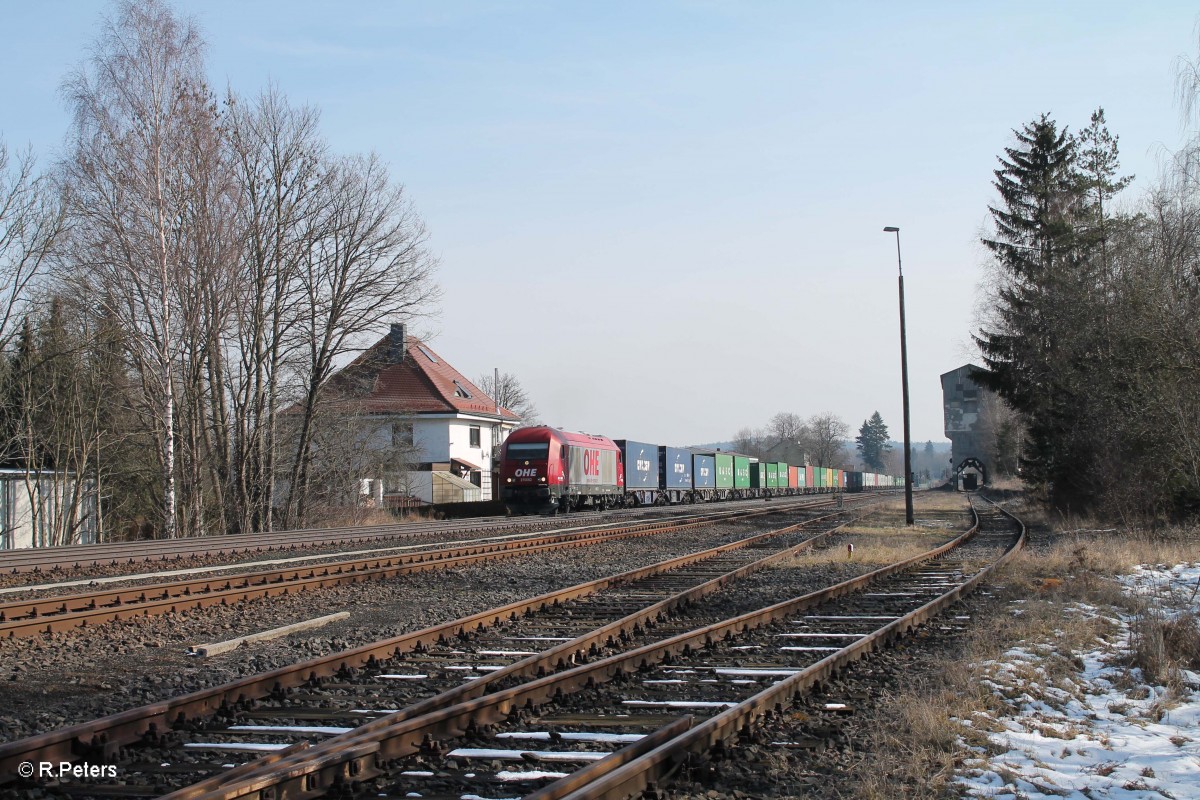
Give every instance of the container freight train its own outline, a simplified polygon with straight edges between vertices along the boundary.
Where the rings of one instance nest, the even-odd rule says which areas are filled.
[[[570,432],[547,427],[534,427],[515,430],[503,445],[500,468],[501,497],[511,513],[524,514],[646,505],[657,505],[845,491],[857,492],[893,488],[902,484],[901,479],[891,476],[818,467],[769,462],[734,453],[700,451]]]

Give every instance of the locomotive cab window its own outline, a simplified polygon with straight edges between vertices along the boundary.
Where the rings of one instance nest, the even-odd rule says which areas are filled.
[[[507,454],[510,459],[525,460],[543,460],[548,458],[549,450],[549,443],[509,443],[507,446]]]

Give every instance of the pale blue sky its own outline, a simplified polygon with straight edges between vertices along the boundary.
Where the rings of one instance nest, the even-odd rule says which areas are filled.
[[[496,366],[519,376],[551,425],[675,445],[720,440],[779,411],[836,412],[855,428],[878,409],[898,439],[901,428],[894,241],[881,227],[900,225],[906,276],[913,440],[942,439],[939,375],[969,360],[974,304],[984,256],[977,242],[993,197],[992,170],[1013,129],[1045,112],[1075,130],[1101,105],[1121,143],[1125,171],[1138,174],[1129,201],[1153,183],[1160,155],[1184,136],[1172,94],[1175,59],[1196,54],[1197,6],[1180,2],[940,3],[596,2],[220,2],[177,2],[206,32],[213,85],[251,93],[274,80],[291,99],[321,108],[324,132],[337,152],[376,151],[390,164],[430,228],[445,293],[439,316],[423,325],[436,349],[472,379]],[[0,54],[0,136],[51,161],[68,122],[56,87],[93,40],[103,3],[0,1],[7,41]]]

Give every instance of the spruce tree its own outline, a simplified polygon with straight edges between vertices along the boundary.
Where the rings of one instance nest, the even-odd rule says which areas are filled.
[[[855,441],[863,464],[869,469],[881,472],[884,470],[884,456],[890,449],[888,429],[877,410],[869,420],[865,420]]]
[[[1055,473],[1055,434],[1070,424],[1063,421],[1071,400],[1062,383],[1059,366],[1072,358],[1067,344],[1071,326],[1066,320],[1076,310],[1081,256],[1076,224],[1083,198],[1076,170],[1076,141],[1045,114],[1016,132],[1016,146],[1006,148],[993,182],[1002,202],[989,208],[995,229],[994,237],[982,239],[998,267],[999,286],[994,318],[975,337],[988,371],[977,376],[977,380],[993,389],[1030,420],[1030,440],[1023,462],[1026,477],[1036,484],[1049,484]]]

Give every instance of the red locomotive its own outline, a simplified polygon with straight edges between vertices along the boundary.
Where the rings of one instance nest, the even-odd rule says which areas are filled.
[[[565,512],[583,507],[605,509],[616,505],[624,495],[624,473],[619,447],[606,437],[564,431],[543,426],[515,430],[504,442],[501,463],[501,498],[513,513],[546,513]]]

